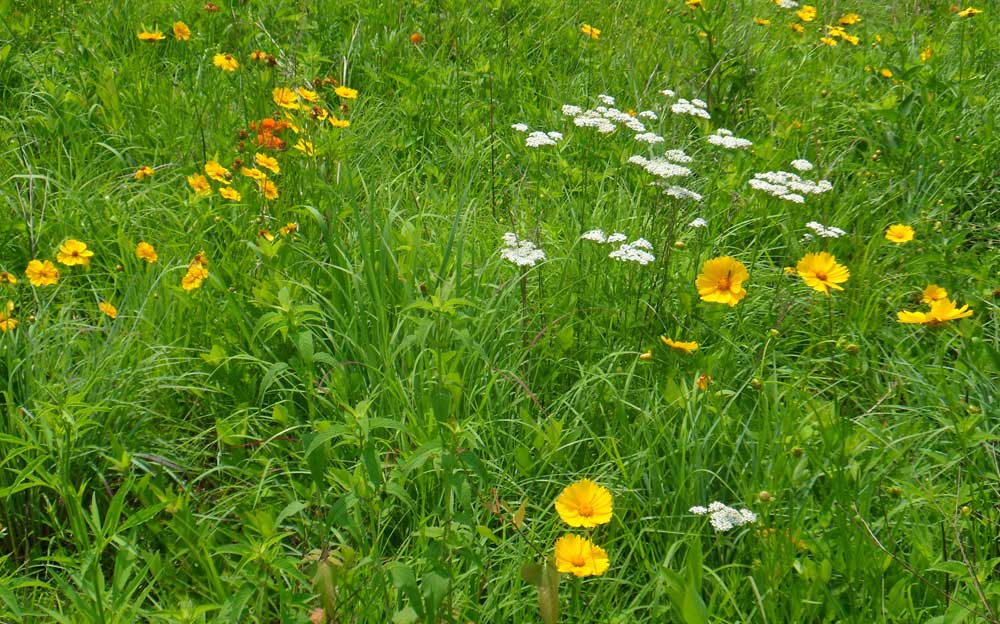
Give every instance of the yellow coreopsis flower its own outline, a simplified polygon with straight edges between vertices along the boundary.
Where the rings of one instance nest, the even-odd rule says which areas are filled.
[[[15,329],[18,325],[18,321],[12,317],[12,314],[15,306],[12,301],[8,301],[6,305],[2,308],[0,308],[0,330],[4,333]]]
[[[899,311],[896,317],[900,323],[911,324],[925,324],[931,326],[936,326],[952,320],[956,320],[973,316],[973,312],[967,304],[959,308],[956,303],[946,298],[931,303],[929,312]]]
[[[104,301],[100,301],[98,305],[99,310],[107,316],[112,319],[117,319],[118,311],[116,307],[108,302]]]
[[[254,168],[247,168],[245,167],[241,169],[241,174],[247,177],[259,182],[267,179],[267,175],[263,172],[258,169]]]
[[[235,57],[230,54],[224,53],[218,53],[213,56],[213,64],[223,70],[230,72],[234,71],[240,67],[239,63]]]
[[[689,10],[694,10],[699,8],[704,9],[703,0],[686,0],[685,4]]]
[[[688,354],[692,353],[699,348],[699,343],[692,341],[675,341],[664,336],[661,336],[660,339],[667,347],[680,352]]]
[[[801,21],[806,22],[811,22],[815,20],[816,14],[816,8],[811,5],[805,5],[795,13]]]
[[[933,54],[932,46],[927,46],[921,51],[920,56],[921,62],[925,62],[931,58]]]
[[[261,50],[254,50],[250,55],[250,60],[252,61],[259,62],[266,61],[267,57],[267,53]]]
[[[270,180],[265,179],[258,181],[258,186],[260,191],[266,199],[271,200],[277,199],[279,195],[276,185]]]
[[[602,548],[593,544],[589,539],[576,535],[568,534],[558,539],[555,544],[555,557],[557,570],[562,573],[571,573],[578,577],[584,577],[594,575],[602,575],[609,567],[609,561],[606,551]]]
[[[358,95],[358,91],[343,85],[336,88],[335,91],[336,95],[345,99],[356,99]]]
[[[256,153],[254,157],[255,163],[259,166],[269,170],[275,174],[280,174],[280,168],[277,159],[262,153]]]
[[[299,139],[293,148],[304,153],[309,156],[315,156],[315,149],[313,144],[311,141],[307,141],[303,139]]]
[[[155,170],[151,167],[145,165],[141,165],[136,171],[133,176],[135,180],[140,181],[155,174]]]
[[[971,7],[962,10],[957,13],[958,16],[963,18],[967,17],[971,17],[982,13],[982,11],[978,9]]]
[[[73,239],[69,239],[60,246],[56,257],[57,261],[67,266],[88,266],[91,258],[94,254],[92,250],[87,249],[87,244]]]
[[[8,272],[4,271],[0,273],[0,285],[8,284],[12,285],[16,285],[18,281],[16,277],[12,274]]]
[[[884,68],[880,70],[879,74],[884,78],[889,79],[893,77],[894,76],[893,72],[889,69],[888,68]]]
[[[207,262],[204,252],[200,252],[194,257],[190,263],[186,274],[182,279],[182,289],[189,291],[199,288],[208,276]]]
[[[52,262],[48,260],[42,261],[36,259],[29,262],[25,271],[25,275],[33,286],[38,287],[57,284],[59,276],[59,271]]]
[[[302,99],[308,102],[314,103],[319,101],[319,97],[317,93],[306,88],[302,87],[297,87],[296,92]]]
[[[593,27],[588,24],[583,24],[581,28],[581,32],[589,37],[594,40],[598,40],[601,34],[601,30]]]
[[[229,184],[232,176],[231,172],[216,161],[210,160],[206,162],[204,168],[205,172],[211,179],[224,184]]]
[[[858,14],[854,13],[847,13],[838,20],[838,24],[849,26],[860,22],[861,18]]]
[[[144,260],[148,263],[153,264],[159,259],[154,246],[146,242],[142,241],[137,244],[135,252],[137,258]]]
[[[823,43],[829,46],[833,47],[838,45],[838,42],[834,39],[830,37],[823,37],[819,40]]]
[[[190,39],[191,35],[190,28],[182,21],[176,21],[172,28],[175,39],[181,41],[186,41]]]
[[[841,39],[853,45],[859,45],[860,41],[859,37],[846,33],[841,35]]]
[[[291,222],[283,226],[279,230],[280,234],[284,236],[294,233],[298,231],[299,227],[298,223]]]
[[[162,32],[158,31],[144,31],[137,34],[138,39],[145,42],[156,42],[164,40],[166,37]]]
[[[238,202],[242,200],[242,196],[236,189],[229,187],[219,188],[219,195],[228,200]]]
[[[795,22],[789,24],[790,29],[794,31],[799,34],[803,34],[805,32],[805,28],[800,24]]]
[[[753,22],[757,25],[762,26],[766,26],[770,25],[771,21],[768,19],[761,18],[757,17],[753,17]]]
[[[844,290],[839,284],[848,281],[850,274],[846,267],[837,263],[835,257],[827,252],[807,253],[798,263],[796,269],[798,274],[807,285],[818,291],[830,295],[830,289]]]
[[[328,119],[332,126],[336,128],[348,128],[351,124],[349,120],[343,119],[339,119],[335,116],[331,115]]]
[[[285,87],[277,87],[272,90],[272,98],[276,105],[280,107],[293,110],[297,110],[301,107],[298,96],[293,90]]]
[[[200,174],[196,173],[187,177],[187,182],[193,191],[200,196],[207,196],[211,194],[212,190],[207,178]]]
[[[922,302],[929,304],[933,304],[934,302],[946,299],[948,294],[946,289],[940,286],[933,284],[929,284],[922,292]]]
[[[555,507],[561,519],[572,527],[590,528],[610,522],[613,514],[613,499],[610,491],[591,480],[583,479],[566,487],[555,501]]]
[[[914,229],[908,225],[902,224],[896,224],[889,227],[885,233],[885,239],[896,244],[902,244],[913,240],[915,235]]]
[[[708,302],[724,303],[733,307],[746,296],[746,290],[742,287],[742,283],[749,278],[746,268],[742,263],[729,256],[724,256],[706,261],[702,267],[701,273],[697,277],[696,284],[701,300]]]

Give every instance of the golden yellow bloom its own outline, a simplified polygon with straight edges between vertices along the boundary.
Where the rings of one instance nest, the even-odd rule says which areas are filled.
[[[239,64],[235,57],[229,54],[220,53],[213,56],[213,64],[223,70],[231,72],[239,68]]]
[[[666,346],[674,350],[689,354],[693,352],[699,348],[699,343],[692,341],[687,342],[683,341],[675,341],[664,336],[661,336],[660,339]]]
[[[166,37],[162,32],[158,31],[145,31],[138,33],[137,37],[142,41],[147,42],[156,42],[164,40]]]
[[[885,233],[885,239],[896,244],[902,244],[913,240],[915,235],[914,229],[908,225],[902,224],[896,224],[889,227]]]
[[[771,21],[767,19],[756,17],[754,17],[753,20],[754,23],[760,26],[766,26],[770,25]]]
[[[265,179],[259,181],[258,184],[259,189],[266,199],[271,200],[278,198],[279,194],[275,184],[269,180]]]
[[[263,228],[258,230],[258,235],[264,239],[269,242],[273,242],[275,236],[269,232],[269,230]]]
[[[705,373],[700,373],[696,381],[696,386],[699,390],[703,391],[707,390],[712,381],[712,377]]]
[[[810,5],[804,5],[801,9],[796,12],[796,14],[801,21],[806,22],[810,22],[814,20],[816,16],[816,10],[814,6]]]
[[[277,87],[272,90],[272,98],[276,105],[280,107],[293,110],[297,110],[301,107],[296,93],[290,89],[285,87]]]
[[[561,519],[570,526],[577,527],[590,528],[610,522],[613,514],[613,503],[611,491],[588,479],[583,479],[566,487],[555,501],[555,507]]]
[[[887,79],[892,78],[894,74],[891,70],[887,68],[882,68],[879,73],[882,77]]]
[[[826,26],[828,36],[836,38],[836,37],[844,37],[847,33],[844,29],[838,26]]]
[[[18,281],[16,277],[12,274],[8,272],[4,271],[0,273],[0,285],[7,284],[16,285]]]
[[[199,288],[204,280],[208,277],[207,261],[203,252],[199,252],[192,260],[189,265],[187,272],[182,280],[182,289],[189,291]]]
[[[211,194],[212,190],[208,180],[202,175],[196,173],[187,177],[187,182],[193,191],[200,196],[207,196]]]
[[[792,30],[799,34],[803,34],[805,31],[805,29],[801,24],[797,23],[790,23],[789,26]]]
[[[336,95],[345,99],[356,99],[358,95],[358,91],[354,89],[344,86],[340,86],[335,89]]]
[[[331,125],[337,128],[347,128],[351,125],[350,121],[345,119],[343,120],[331,115],[329,118]]]
[[[208,160],[204,167],[205,172],[211,179],[224,184],[229,184],[232,176],[231,172],[214,160]]]
[[[94,255],[92,251],[87,249],[87,244],[73,239],[69,239],[60,246],[56,257],[57,261],[67,266],[89,266],[90,258]]]
[[[586,35],[588,35],[591,39],[596,40],[600,39],[601,30],[593,27],[588,24],[583,24],[581,28],[581,32]]]
[[[851,44],[857,46],[860,42],[860,37],[856,36],[845,33],[840,37],[845,41]]]
[[[155,170],[149,166],[143,165],[138,168],[134,174],[134,179],[138,181],[151,176],[155,174]]]
[[[36,260],[29,261],[25,273],[30,282],[33,286],[38,287],[57,284],[59,276],[59,272],[52,262],[47,260],[42,261]]]
[[[100,301],[98,305],[99,310],[107,316],[112,319],[117,319],[118,311],[116,307],[108,302],[104,301]]]
[[[982,13],[982,11],[973,7],[969,7],[965,9],[958,12],[957,15],[960,17],[971,17],[976,15]]]
[[[303,139],[299,139],[293,147],[297,150],[302,152],[309,156],[315,156],[315,149],[313,144],[311,141],[307,141]]]
[[[927,46],[921,51],[920,56],[921,62],[925,62],[931,58],[933,54],[932,46]]]
[[[238,202],[242,200],[242,196],[236,189],[228,187],[224,187],[219,189],[219,194],[225,199]]]
[[[829,46],[833,47],[838,45],[838,42],[834,39],[830,37],[823,37],[819,40],[823,43]]]
[[[258,50],[254,50],[250,55],[250,60],[258,62],[266,60],[268,55],[264,51]]]
[[[276,174],[280,173],[280,168],[277,159],[268,156],[262,153],[256,153],[254,157],[254,161],[259,166],[267,169]]]
[[[555,544],[555,557],[557,570],[562,573],[571,573],[578,577],[585,577],[593,575],[602,575],[609,567],[609,560],[605,550],[595,545],[587,538],[571,534],[567,534],[558,539]]]
[[[696,283],[700,297],[703,301],[710,302],[723,303],[734,306],[746,296],[746,291],[741,285],[750,276],[742,263],[729,256],[724,256],[706,261],[702,267],[701,273],[697,276]]]
[[[686,5],[688,9],[694,10],[700,8],[704,9],[703,0],[686,0]]]
[[[654,359],[653,352],[650,350],[642,353],[638,356],[640,361],[651,361]]]
[[[933,304],[934,302],[946,299],[948,294],[946,289],[934,284],[930,284],[922,291],[922,302],[929,304]]]
[[[241,169],[241,174],[254,180],[259,182],[267,179],[267,175],[263,172],[258,169],[254,168],[247,168],[245,167]]]
[[[176,40],[183,41],[189,40],[191,36],[191,32],[188,26],[182,21],[176,21],[173,26],[173,33]]]
[[[154,263],[158,260],[158,256],[154,247],[146,242],[142,241],[137,244],[135,252],[136,257],[143,260],[151,264]]]
[[[849,26],[860,22],[861,20],[860,16],[855,13],[847,13],[838,20],[838,24]]]
[[[900,311],[897,315],[898,322],[909,324],[926,324],[932,326],[940,325],[946,322],[972,316],[974,311],[969,309],[968,303],[959,309],[956,303],[946,298],[931,303],[929,312]]]
[[[5,333],[16,328],[19,322],[11,316],[15,307],[13,301],[9,301],[0,311],[0,331]]]
[[[296,88],[296,93],[304,100],[310,102],[317,102],[319,98],[316,92],[300,86]]]
[[[298,224],[294,222],[290,222],[283,226],[279,230],[280,234],[284,236],[297,232],[299,228]]]
[[[835,257],[827,252],[807,253],[798,263],[796,268],[798,274],[807,285],[818,291],[830,295],[830,289],[843,290],[839,284],[846,282],[849,278],[850,274],[846,267],[837,263]]]

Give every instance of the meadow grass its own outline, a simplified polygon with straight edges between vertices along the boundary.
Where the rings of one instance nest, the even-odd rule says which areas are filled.
[[[485,0],[238,2],[0,2],[0,267],[18,280],[0,285],[0,402],[0,622],[685,622],[997,622],[1000,611],[1000,462],[998,457],[1000,242],[1000,52],[995,3],[965,18],[945,2],[818,3],[813,21],[766,0],[640,1]],[[592,529],[567,528],[552,504],[565,487],[592,478],[614,496],[612,521]],[[706,260],[731,255],[747,267],[746,297],[733,306],[702,301],[694,283]],[[566,533],[587,536],[608,553],[608,570],[585,578],[553,571],[554,543]],[[816,165],[801,177],[833,185],[798,204],[749,187],[754,174],[787,170],[796,158]],[[575,124],[562,105],[594,110],[610,95],[664,141],[644,144],[619,120],[609,134]],[[686,151],[692,176],[670,179],[701,195],[699,202],[670,197],[630,158],[661,156],[668,148]],[[841,291],[816,292],[792,270],[806,253],[829,251],[851,272]],[[930,326],[898,323],[897,312],[927,310],[920,293],[933,282],[975,314]],[[655,260],[645,264],[608,258],[616,246],[580,238],[594,228],[649,240]],[[717,501],[753,512],[756,521],[721,532],[691,509]],[[278,158],[273,200],[244,174],[258,152]],[[211,160],[231,170],[232,180],[199,197],[188,182]],[[517,266],[504,258],[507,232],[544,250],[544,260]],[[258,131],[266,118],[290,121],[284,150],[259,145]],[[277,106],[274,89],[314,89],[319,100],[292,111]],[[74,238],[95,252],[87,267],[57,262],[59,247]],[[24,270],[35,259],[55,262],[58,284],[34,286]],[[711,120],[670,112],[677,98],[705,99]],[[753,143],[730,151],[705,140],[720,127]],[[862,18],[849,26],[834,48],[820,39],[851,11]],[[531,148],[516,124],[563,137]],[[913,227],[914,240],[894,245],[883,234],[894,223]],[[806,237],[811,220],[845,231],[840,237]],[[700,343],[690,355],[664,346],[659,336]],[[231,54],[240,67],[228,72],[212,63],[215,54]],[[156,247],[155,264],[136,256],[140,240]],[[180,19],[192,33],[182,42],[170,30]],[[334,83],[358,90],[357,99],[336,95]],[[219,196],[225,185],[240,190],[239,202]],[[315,112],[351,122],[338,129]]]

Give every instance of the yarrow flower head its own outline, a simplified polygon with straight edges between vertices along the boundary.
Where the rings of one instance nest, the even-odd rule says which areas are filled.
[[[707,109],[707,105],[703,101],[695,99],[690,101],[680,97],[671,107],[671,113],[693,116],[705,119],[712,119]]]
[[[703,217],[698,217],[691,221],[688,225],[688,227],[693,228],[703,228],[707,227],[707,222]]]
[[[714,134],[710,135],[707,139],[710,144],[731,150],[744,149],[752,146],[752,142],[746,139],[733,136],[732,132],[724,128],[719,128]]]
[[[817,235],[824,238],[838,238],[846,234],[845,230],[835,227],[828,227],[814,221],[806,223],[806,228],[811,229]]]
[[[803,159],[794,160],[790,163],[792,167],[798,171],[802,172],[806,172],[811,170],[815,167],[810,161]]]
[[[807,253],[797,264],[796,269],[798,274],[808,286],[829,296],[831,289],[844,290],[839,284],[848,281],[850,274],[846,267],[837,263],[834,256],[826,252]]]
[[[747,294],[742,285],[749,277],[746,267],[739,261],[729,256],[723,256],[706,261],[702,267],[701,273],[697,276],[696,283],[702,301],[728,304],[731,308],[741,301]]]
[[[590,528],[609,523],[613,515],[613,498],[610,490],[589,479],[582,479],[566,487],[556,499],[554,505],[561,519],[571,527]]]
[[[593,544],[590,540],[584,537],[571,534],[567,534],[557,540],[555,544],[555,557],[557,570],[562,573],[571,573],[578,577],[584,577],[604,574],[610,566],[606,551],[602,548]]]
[[[511,129],[518,132],[527,132],[529,128],[528,124],[520,123],[516,123],[511,125]]]
[[[546,260],[545,252],[539,248],[531,241],[518,239],[516,234],[508,232],[503,237],[505,247],[501,252],[501,257],[506,260],[518,266],[533,266],[538,262]]]
[[[641,238],[629,243],[624,243],[620,247],[609,254],[609,258],[624,262],[635,262],[641,265],[647,265],[655,260],[655,256],[647,251],[652,249],[652,245],[645,239]]]
[[[582,240],[586,240],[598,243],[606,243],[607,238],[603,230],[599,229],[595,229],[585,232],[581,237]]]
[[[547,146],[556,145],[558,140],[563,138],[561,134],[557,132],[550,132],[534,131],[529,133],[524,144],[528,147],[535,148],[543,146]]]
[[[709,515],[710,523],[715,530],[719,532],[726,532],[734,528],[747,524],[751,524],[757,522],[757,517],[755,513],[747,509],[738,509],[730,507],[720,502],[716,501],[711,503],[708,507],[696,506],[689,509],[689,512],[695,515]]]

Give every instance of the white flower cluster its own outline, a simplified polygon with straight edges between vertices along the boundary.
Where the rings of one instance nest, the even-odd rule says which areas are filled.
[[[635,262],[641,265],[647,265],[655,260],[655,256],[651,254],[648,250],[652,250],[652,244],[644,238],[640,238],[630,243],[623,243],[617,250],[610,252],[609,257],[616,260],[624,262]]]
[[[810,161],[803,159],[794,160],[790,163],[792,167],[798,171],[803,172],[811,171],[814,167]]]
[[[808,222],[805,227],[812,230],[817,235],[824,238],[838,238],[846,234],[845,230],[835,227],[827,227],[815,221]]]
[[[608,106],[615,106],[616,102],[615,98],[609,95],[605,94],[601,94],[597,97],[602,103]]]
[[[719,128],[715,134],[709,136],[707,139],[710,144],[732,150],[749,148],[752,144],[752,141],[734,136],[732,132],[724,128]]]
[[[707,103],[699,99],[688,100],[680,97],[671,107],[671,111],[676,114],[684,114],[709,119],[711,118],[707,110]]]
[[[558,132],[550,132],[534,131],[528,134],[525,143],[527,147],[535,148],[543,146],[552,146],[557,144],[557,141],[563,140],[563,135]]]
[[[693,172],[688,168],[671,162],[668,158],[664,157],[648,159],[640,155],[635,155],[630,157],[628,162],[642,167],[649,173],[655,176],[666,179],[674,177],[687,177]]]
[[[578,106],[566,104],[562,106],[561,111],[563,115],[568,116],[574,116],[579,115],[583,110]]]
[[[833,189],[832,184],[826,180],[816,182],[802,179],[798,174],[782,171],[758,173],[748,183],[753,189],[762,191],[778,198],[800,204],[804,203],[804,195],[815,195],[824,193]]]
[[[602,244],[605,243],[615,243],[625,241],[628,237],[624,233],[616,232],[610,235],[606,235],[604,231],[600,229],[595,229],[584,233],[581,237],[582,240],[587,240]]]
[[[664,187],[663,193],[677,199],[688,199],[697,202],[701,201],[702,195],[683,187],[657,182],[652,183],[655,185]]]
[[[676,97],[676,92],[670,89],[662,89],[659,93],[665,96],[666,97],[672,98]]]
[[[501,252],[501,257],[506,260],[518,266],[533,266],[537,263],[546,259],[545,252],[530,241],[524,240],[519,240],[516,234],[509,232],[503,235],[504,248]]]
[[[799,3],[794,0],[776,0],[775,4],[776,3],[779,8],[786,9],[793,9],[799,7]]]
[[[635,139],[638,141],[645,142],[650,144],[654,144],[664,142],[664,138],[652,132],[648,132],[646,133],[636,134]]]
[[[675,163],[682,164],[686,164],[690,163],[694,160],[681,149],[672,149],[665,152],[663,156],[666,159]]]
[[[688,224],[688,227],[695,228],[703,228],[707,227],[707,222],[704,218],[698,217]]]
[[[711,503],[707,508],[701,506],[697,506],[690,508],[689,512],[696,515],[709,515],[710,519],[710,523],[716,531],[725,532],[733,528],[756,522],[757,518],[756,514],[747,509],[736,509],[728,506],[720,502],[716,501]]]
[[[529,128],[528,124],[520,123],[516,123],[511,125],[511,129],[512,129],[518,132],[527,132]]]

